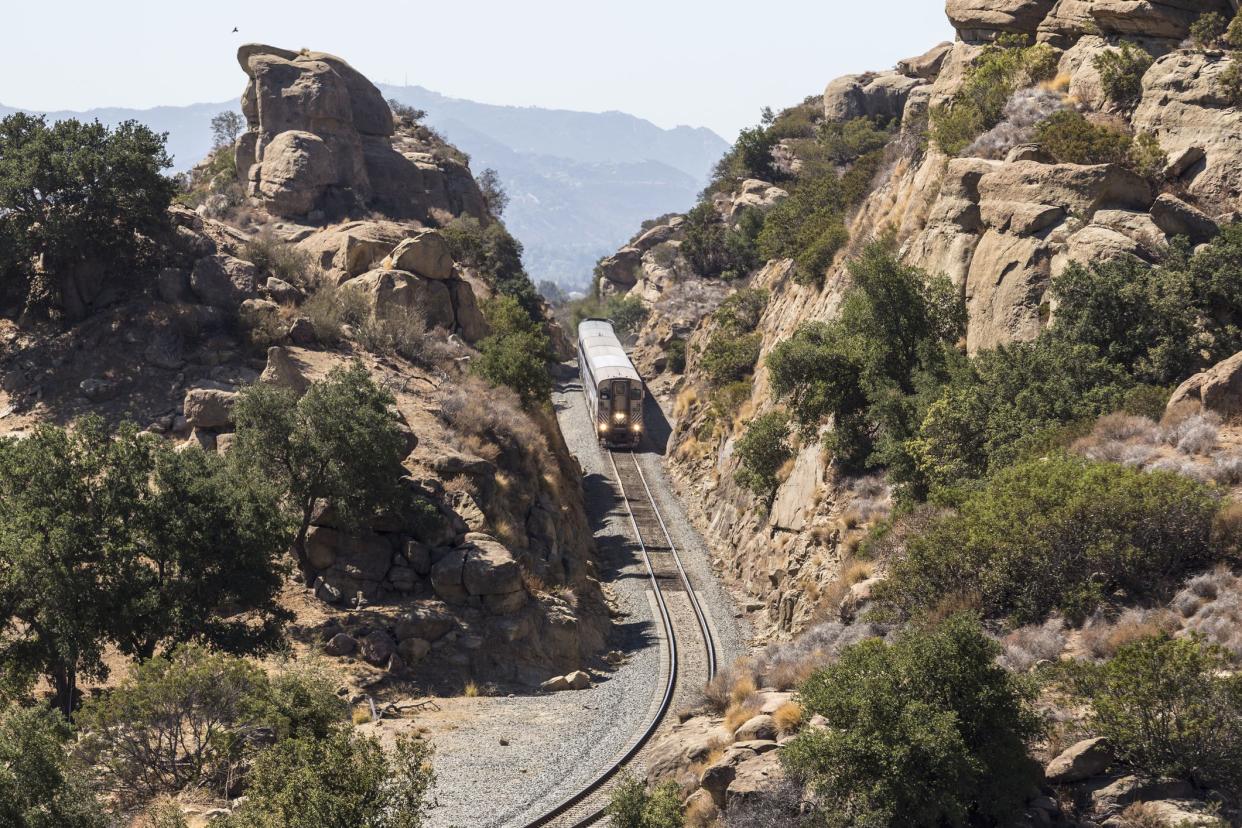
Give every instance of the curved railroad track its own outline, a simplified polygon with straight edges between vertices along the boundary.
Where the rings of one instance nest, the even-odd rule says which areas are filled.
[[[694,701],[702,686],[716,674],[716,648],[708,622],[638,460],[632,452],[609,451],[609,458],[618,492],[625,507],[651,583],[652,595],[662,628],[667,658],[663,673],[665,679],[662,698],[648,724],[592,782],[534,821],[525,823],[525,828],[577,828],[597,824],[603,819],[612,789],[624,769],[641,778],[646,774],[648,755],[656,737],[669,721],[668,713],[683,703]]]

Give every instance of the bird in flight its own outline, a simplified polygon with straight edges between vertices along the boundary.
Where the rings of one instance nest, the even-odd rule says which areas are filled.
[[[240,30],[236,27],[234,27],[233,32],[234,33],[238,33],[239,31]]]

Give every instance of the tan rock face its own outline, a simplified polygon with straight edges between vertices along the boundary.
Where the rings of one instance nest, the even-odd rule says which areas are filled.
[[[1005,33],[1023,33],[1033,35],[1041,22],[1052,11],[1055,0],[949,0],[946,4],[946,14],[962,40],[969,42],[984,42],[993,40],[997,35]]]
[[[1208,370],[1195,375],[1183,382],[1174,392],[1168,404],[1170,409],[1189,403],[1196,403],[1227,418],[1242,413],[1242,351],[1218,363]]]
[[[863,117],[886,119],[900,119],[903,115],[908,97],[913,89],[925,83],[922,79],[894,72],[888,72],[875,75],[850,75],[832,81],[824,91],[824,117],[829,120],[842,121]]]
[[[1055,7],[1038,26],[1038,37],[1042,41],[1065,47],[1083,35],[1123,36],[1163,40],[1173,44],[1187,38],[1191,24],[1202,14],[1215,11],[1232,18],[1234,10],[1228,0],[1058,0]]]
[[[1232,107],[1222,95],[1220,77],[1230,63],[1224,55],[1179,51],[1159,58],[1143,78],[1143,97],[1133,115],[1134,128],[1155,134],[1171,160],[1186,159],[1171,170],[1201,204],[1213,209],[1212,215],[1232,209],[1242,194],[1242,124],[1242,111]]]
[[[394,217],[427,220],[438,211],[486,218],[482,197],[467,168],[456,162],[418,164],[393,147],[394,121],[380,90],[342,59],[322,52],[296,52],[251,43],[240,48],[237,59],[250,79],[242,98],[242,108],[251,129],[236,145],[237,168],[249,191],[272,214],[293,218],[317,214],[332,217],[376,209]]]

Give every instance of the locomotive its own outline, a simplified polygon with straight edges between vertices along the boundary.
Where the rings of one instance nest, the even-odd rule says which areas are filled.
[[[643,409],[645,391],[642,380],[623,348],[610,320],[591,317],[578,325],[578,361],[584,391],[600,443],[606,447],[621,447],[636,448],[641,442],[644,428]]]

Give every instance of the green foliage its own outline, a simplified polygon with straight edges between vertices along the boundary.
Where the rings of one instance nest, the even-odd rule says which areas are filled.
[[[1093,58],[1093,66],[1099,74],[1104,91],[1109,100],[1120,106],[1126,107],[1134,105],[1142,94],[1142,78],[1154,61],[1150,54],[1129,42],[1121,42],[1119,50],[1110,50],[1099,53]]]
[[[241,258],[251,262],[263,275],[277,278],[298,287],[306,288],[314,286],[315,271],[311,256],[305,251],[292,244],[279,240],[269,233],[260,233],[246,243],[241,252]]]
[[[1237,106],[1242,105],[1242,53],[1235,52],[1230,55],[1228,64],[1218,77],[1218,85],[1220,92],[1231,105]]]
[[[1238,13],[1229,24],[1225,36],[1225,40],[1228,47],[1235,50],[1242,49],[1242,13]]]
[[[542,319],[542,299],[525,271],[522,263],[523,247],[498,221],[492,221],[484,227],[478,220],[471,217],[457,217],[441,229],[455,261],[476,270],[488,284],[501,294],[514,298],[533,320]]]
[[[236,652],[252,652],[276,644],[287,614],[275,605],[282,578],[279,559],[290,537],[273,492],[233,474],[218,457],[198,451],[177,452],[126,424],[114,435],[96,418],[79,421],[73,431],[44,425],[23,441],[0,441],[0,561],[0,616],[5,623],[0,639],[0,662],[9,676],[47,675],[66,714],[73,708],[78,677],[104,678],[103,649],[112,644],[125,654],[148,659],[161,642],[200,640]]]
[[[338,728],[323,738],[296,738],[281,741],[259,754],[250,775],[246,802],[230,816],[220,821],[224,828],[421,828],[425,823],[435,776],[430,763],[432,747],[422,740],[404,735],[398,736],[394,750],[387,755],[377,739],[356,734],[345,728]]]
[[[212,146],[214,150],[230,148],[234,145],[238,137],[246,128],[246,123],[241,113],[233,110],[225,110],[212,117],[210,124],[213,139]]]
[[[1027,754],[1025,742],[1038,733],[1038,720],[1031,709],[1026,689],[994,662],[1001,648],[983,633],[976,619],[958,614],[934,628],[911,628],[890,645],[877,638],[846,648],[836,663],[813,674],[798,690],[805,715],[824,715],[828,726],[805,729],[782,750],[782,762],[795,779],[809,783],[821,800],[821,810],[829,826],[923,826],[1009,824],[1038,780],[1038,769]]]
[[[1168,164],[1168,157],[1156,136],[1149,132],[1140,132],[1134,138],[1125,163],[1137,173],[1150,181],[1157,181],[1161,179]]]
[[[503,214],[509,203],[510,199],[496,170],[492,168],[486,168],[479,174],[477,181],[488,212],[494,218],[499,219]]]
[[[85,702],[77,720],[86,734],[82,749],[105,774],[105,786],[129,804],[194,785],[224,786],[255,753],[261,739],[324,738],[345,719],[346,705],[335,695],[335,683],[323,674],[308,668],[284,672],[271,679],[256,663],[186,644],[165,657],[157,656],[135,667],[129,677],[110,690]]]
[[[680,374],[684,373],[686,366],[686,343],[685,339],[675,338],[669,341],[665,349],[668,370],[676,374]]]
[[[1129,135],[1111,128],[1094,124],[1078,111],[1068,109],[1058,111],[1038,124],[1036,128],[1036,142],[1059,163],[1086,164],[1127,163],[1133,139]]]
[[[795,455],[789,443],[790,427],[788,415],[781,411],[773,411],[749,421],[745,433],[737,442],[735,450],[741,464],[736,474],[737,482],[765,500],[770,500],[779,484],[778,474],[783,465]]]
[[[951,156],[960,154],[982,133],[1000,123],[1005,106],[1014,92],[1055,76],[1058,62],[1057,52],[1046,44],[1026,45],[1027,39],[1021,36],[1003,36],[995,43],[985,47],[968,72],[965,81],[950,103],[935,107],[930,114],[930,136],[941,150]]]
[[[723,328],[735,333],[748,333],[755,330],[767,305],[769,297],[768,291],[757,288],[743,288],[728,296],[714,312],[714,319]]]
[[[884,148],[891,139],[893,134],[891,128],[882,128],[871,118],[857,118],[845,122],[835,121],[826,121],[819,126],[816,137],[829,159],[834,163],[840,165],[850,164],[871,153]]]
[[[607,812],[612,824],[618,828],[682,828],[683,822],[680,805],[680,789],[676,782],[668,781],[649,791],[642,781],[628,774],[620,780],[611,793]]]
[[[571,315],[572,324],[575,329],[586,318],[602,318],[611,320],[618,335],[636,334],[649,314],[649,310],[639,297],[628,295],[612,294],[601,298],[588,297],[574,303]]]
[[[0,120],[0,300],[18,300],[29,309],[59,309],[71,318],[83,318],[100,290],[124,285],[150,265],[156,250],[152,239],[168,228],[167,210],[177,186],[160,172],[172,164],[164,148],[165,137],[132,120],[109,129],[97,121],[86,125],[72,118],[49,125],[44,118],[17,113]],[[33,262],[41,257],[44,273],[37,273]]]
[[[1187,572],[1205,566],[1220,556],[1212,541],[1212,524],[1220,503],[1211,488],[1171,472],[1144,472],[1115,464],[1093,463],[1062,454],[1016,464],[1000,471],[979,488],[965,494],[956,512],[936,520],[926,531],[908,541],[906,555],[892,565],[888,578],[877,592],[877,598],[906,617],[935,608],[945,597],[958,596],[976,603],[988,617],[1007,617],[1016,625],[1039,623],[1054,609],[1072,618],[1083,619],[1106,597],[1121,592],[1134,599],[1157,593]]]
[[[698,365],[706,375],[710,384],[717,387],[741,380],[749,376],[759,358],[761,349],[761,338],[759,334],[740,335],[726,328],[720,328],[713,332],[698,359]]]
[[[1144,774],[1188,779],[1206,788],[1219,787],[1234,795],[1242,793],[1242,676],[1228,674],[1230,662],[1224,651],[1195,639],[1159,636],[1124,645],[1110,661],[1094,670],[1088,681],[1094,711],[1093,724],[1095,732],[1110,739],[1120,758]]]
[[[304,543],[314,509],[320,501],[329,501],[337,518],[348,526],[404,505],[400,483],[406,438],[388,407],[395,405],[392,395],[375,384],[360,361],[333,369],[324,380],[314,383],[300,399],[288,389],[259,382],[242,391],[234,405],[233,418],[236,425],[236,443],[228,458],[245,478],[263,480],[282,494],[286,512],[296,528],[294,548],[305,574],[310,571]]]
[[[734,226],[727,225],[710,201],[699,202],[687,215],[683,224],[684,240],[679,250],[696,274],[730,280],[742,278],[760,264],[757,242],[764,220],[760,212],[752,209],[743,211]]]
[[[871,244],[849,267],[854,282],[843,298],[839,319],[831,323],[807,322],[790,339],[778,344],[767,359],[775,396],[788,401],[794,418],[808,435],[814,435],[825,420],[831,416],[834,428],[829,443],[837,461],[848,469],[902,462],[902,445],[917,425],[927,392],[957,359],[952,348],[964,333],[965,313],[963,302],[946,279],[898,264],[885,240]]]
[[[1211,49],[1219,45],[1227,30],[1229,23],[1224,16],[1216,12],[1210,12],[1200,16],[1190,27],[1190,37],[1194,44],[1202,49]]]
[[[525,313],[517,301],[510,297],[499,296],[489,301],[483,308],[491,333],[477,344],[480,356],[471,362],[471,370],[494,385],[507,386],[517,393],[526,407],[535,407],[547,399],[552,389],[552,381],[547,366],[551,358],[550,343],[541,326]]]
[[[1131,383],[1123,370],[1100,357],[1092,345],[1077,345],[1062,338],[1043,336],[1033,342],[1015,343],[979,353],[969,364],[957,371],[928,406],[906,448],[914,460],[916,489],[948,488],[1002,468],[1030,451],[1045,448],[1050,437],[1066,424],[1089,419],[1117,408]]]
[[[0,707],[0,824],[10,828],[108,828],[111,824],[86,783],[87,770],[71,761],[64,746],[70,735],[70,728],[59,714],[45,708]]]
[[[1151,266],[1130,259],[1069,268],[1053,283],[1053,293],[1059,302],[1055,330],[1068,339],[1097,346],[1102,355],[1129,371],[1138,381],[1161,385],[1173,384],[1242,349],[1242,225],[1225,226],[1218,238],[1189,258],[1175,254],[1161,266]]]

